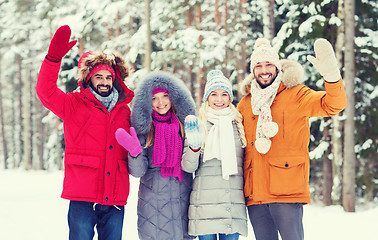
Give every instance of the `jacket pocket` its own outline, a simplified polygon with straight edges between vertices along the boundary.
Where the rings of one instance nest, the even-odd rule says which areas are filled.
[[[65,172],[64,189],[64,194],[68,196],[75,197],[96,198],[98,193],[98,169],[100,161],[99,157],[92,156],[88,156],[72,154],[67,154],[65,157],[66,168]]]
[[[244,195],[246,198],[251,197],[252,197],[253,193],[253,172],[252,168],[246,168],[248,169],[244,169]]]
[[[296,157],[288,159],[276,158],[271,159],[269,163],[270,164],[269,168],[270,180],[269,187],[270,185],[270,193],[273,195],[291,195],[303,193],[305,190],[306,183],[305,178],[305,160],[300,157]]]
[[[126,201],[128,197],[129,193],[129,176],[127,164],[127,161],[120,159],[118,161],[118,166],[116,178],[115,190],[115,194],[114,199],[118,201]]]

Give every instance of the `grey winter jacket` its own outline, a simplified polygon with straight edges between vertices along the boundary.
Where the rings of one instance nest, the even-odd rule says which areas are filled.
[[[243,190],[243,159],[244,151],[242,147],[236,124],[233,123],[235,140],[235,147],[237,156],[238,174],[230,176],[229,181],[222,178],[221,161],[216,159],[210,160],[203,162],[203,150],[194,153],[189,147],[185,147],[182,162],[182,170],[189,172],[195,172],[195,177],[192,192],[190,197],[189,216],[189,234],[196,236],[201,235],[221,233],[226,234],[238,233],[247,237],[247,219],[246,208]],[[211,128],[212,125],[209,121],[207,130]],[[226,148],[232,146],[223,146]]]
[[[181,183],[177,177],[161,177],[161,168],[153,165],[152,161],[153,151],[153,145],[145,149],[147,135],[152,123],[152,90],[157,86],[167,89],[172,104],[180,121],[184,122],[185,117],[190,114],[195,114],[195,105],[188,90],[181,80],[177,79],[172,75],[162,72],[155,72],[146,76],[136,91],[133,104],[131,118],[131,124],[135,129],[143,149],[142,153],[135,157],[129,156],[128,168],[131,175],[135,177],[140,177],[137,211],[138,215],[138,230],[139,238],[143,240],[172,240],[193,239],[188,234],[188,214],[189,198],[192,186],[193,179],[192,174],[184,172],[184,178]]]

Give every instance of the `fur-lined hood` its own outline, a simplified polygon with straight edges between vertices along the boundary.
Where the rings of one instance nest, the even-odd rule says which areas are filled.
[[[168,90],[170,100],[178,118],[183,123],[187,115],[194,115],[196,107],[188,88],[186,86],[183,81],[177,78],[172,74],[166,72],[159,71],[155,72],[152,72],[146,75],[142,80],[142,81],[135,91],[135,97],[132,105],[131,124],[135,129],[138,134],[147,134],[150,129],[152,122],[152,92],[154,88],[158,86]]]
[[[280,61],[282,67],[281,74],[282,82],[287,88],[291,88],[295,86],[303,83],[304,74],[304,70],[303,68],[298,62],[284,59]],[[251,82],[254,78],[253,73],[252,73],[245,79],[244,79],[240,86],[240,91],[243,95],[247,95],[250,94],[250,90]]]
[[[113,83],[114,87],[118,90],[119,94],[119,100],[121,101],[126,99],[130,102],[134,94],[125,84],[124,82],[129,75],[129,68],[123,58],[119,54],[115,53],[107,53],[99,51],[90,51],[82,55],[79,61],[78,65],[79,69],[78,76],[78,84],[82,90],[87,88],[87,82],[85,82],[87,77],[94,67],[99,64],[105,64],[112,67],[115,73],[115,78]]]

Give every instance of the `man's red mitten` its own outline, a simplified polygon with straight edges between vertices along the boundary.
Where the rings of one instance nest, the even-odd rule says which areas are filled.
[[[56,62],[60,62],[62,59],[72,47],[76,44],[77,40],[74,40],[70,42],[69,41],[71,34],[71,30],[69,26],[68,25],[64,25],[59,28],[58,28],[53,37],[50,43],[50,44],[46,58],[51,61]]]

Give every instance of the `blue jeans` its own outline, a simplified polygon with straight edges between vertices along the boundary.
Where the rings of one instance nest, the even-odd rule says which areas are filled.
[[[216,234],[202,235],[198,236],[198,239],[201,240],[217,240],[217,235],[219,235],[219,240],[238,240],[239,238],[239,233],[235,233],[233,234]]]
[[[304,240],[303,222],[302,224],[303,214],[303,207],[302,203],[270,203],[268,204],[261,204],[248,206],[248,212],[251,223],[255,234],[256,240],[278,240],[278,232],[280,235],[282,240]]]
[[[92,240],[94,236],[94,227],[96,226],[97,231],[99,240],[121,240],[122,236],[122,232],[124,213],[124,206],[118,206],[102,205],[98,204],[94,205],[94,203],[81,201],[70,201],[69,209],[68,214],[69,236],[69,240]]]

